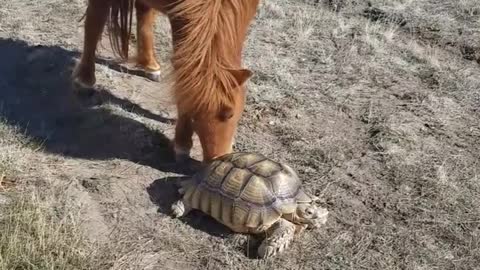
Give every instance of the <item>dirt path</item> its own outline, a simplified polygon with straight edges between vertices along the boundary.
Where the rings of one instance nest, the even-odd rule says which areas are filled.
[[[113,61],[99,61],[97,68],[98,93],[92,98],[79,99],[71,94],[69,76],[82,44],[82,23],[77,23],[83,14],[85,6],[81,0],[16,1],[0,0],[0,113],[8,121],[42,144],[42,151],[22,158],[47,175],[46,185],[59,185],[81,206],[85,233],[111,253],[105,260],[105,268],[122,269],[463,269],[474,269],[480,260],[480,181],[480,67],[474,58],[465,60],[460,51],[423,40],[399,28],[372,21],[360,15],[365,7],[352,1],[337,1],[347,4],[340,14],[314,1],[266,1],[262,6],[250,33],[245,52],[245,65],[256,72],[249,84],[248,105],[238,133],[236,150],[258,151],[292,165],[300,174],[308,190],[321,196],[332,214],[326,228],[317,232],[309,232],[297,239],[285,256],[265,261],[248,258],[242,248],[232,244],[228,231],[201,214],[193,214],[182,221],[171,219],[166,211],[176,196],[172,182],[188,173],[174,164],[167,144],[173,134],[175,111],[168,99],[168,81],[154,83],[144,78],[116,70]],[[169,29],[164,18],[160,18],[157,33],[158,54],[163,65],[168,68],[170,49]],[[100,56],[108,60],[111,56],[104,38],[105,49],[100,49]],[[411,25],[424,26],[412,15],[407,19]],[[428,7],[429,1],[419,1],[417,9]],[[440,36],[450,34],[449,29],[440,27]],[[200,148],[196,145],[194,156],[198,158]],[[456,17],[457,23],[466,27],[461,18]]]

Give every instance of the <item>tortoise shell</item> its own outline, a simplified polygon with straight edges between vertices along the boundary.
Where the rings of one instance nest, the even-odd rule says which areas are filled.
[[[301,183],[296,173],[289,166],[272,160],[258,153],[231,153],[215,159],[202,170],[194,176],[192,184],[185,190],[183,201],[193,209],[198,209],[237,232],[260,232],[271,226],[283,215],[295,212],[298,200],[310,200],[302,190]]]

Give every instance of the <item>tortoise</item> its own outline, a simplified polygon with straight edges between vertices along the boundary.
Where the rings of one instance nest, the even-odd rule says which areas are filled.
[[[267,235],[258,248],[257,252],[259,257],[264,258],[275,256],[288,247],[294,236],[308,228],[317,228],[326,223],[328,211],[316,205],[317,197],[307,195],[304,191],[298,176],[290,166],[277,162],[258,153],[238,152],[224,155],[214,159],[189,179],[180,182],[178,192],[183,196],[171,206],[173,216],[177,218],[184,216],[193,209],[199,210],[212,217],[236,233],[245,234],[263,234]]]

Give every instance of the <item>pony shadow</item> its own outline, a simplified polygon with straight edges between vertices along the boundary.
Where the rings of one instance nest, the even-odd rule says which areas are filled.
[[[123,65],[119,62],[109,58],[105,58],[97,57],[95,61],[98,64],[104,65],[109,67],[110,69],[123,73],[127,73],[135,76],[142,77],[150,81],[154,81],[148,77],[146,73],[143,69],[133,68]]]
[[[153,181],[147,188],[147,192],[149,195],[151,201],[158,206],[158,212],[171,217],[171,205],[182,197],[178,192],[179,183],[184,180],[188,179],[190,177],[166,177]],[[196,229],[215,237],[219,237],[228,240],[235,241],[235,233],[231,230],[211,217],[198,210],[193,210],[183,217],[178,219]],[[243,240],[248,240],[245,247],[236,246],[250,258],[257,258],[257,250],[262,240],[262,236],[245,236]]]
[[[22,40],[0,39],[0,118],[8,124],[19,128],[25,135],[42,144],[43,151],[76,158],[99,160],[118,159],[127,160],[164,171],[189,175],[193,173],[189,166],[175,163],[169,140],[163,133],[146,126],[140,122],[94,104],[82,104],[81,98],[74,94],[71,88],[71,69],[74,64],[74,60],[79,54],[57,46],[32,46]],[[128,100],[119,98],[104,89],[97,92],[100,102],[115,104],[134,112],[163,123],[174,123],[173,119],[155,114]]]

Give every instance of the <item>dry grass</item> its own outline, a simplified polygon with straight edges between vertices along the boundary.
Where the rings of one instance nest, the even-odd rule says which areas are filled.
[[[98,269],[93,263],[94,255],[90,246],[79,230],[77,213],[68,212],[60,199],[53,194],[33,192],[11,195],[10,202],[5,206],[1,207],[0,229],[2,233],[0,237],[0,269]]]
[[[58,74],[63,74],[65,61],[57,49],[41,63],[25,69],[22,56],[12,62],[27,75],[16,82],[9,65],[0,67],[8,76],[0,84],[10,96],[1,97],[26,120],[21,131],[0,124],[0,173],[15,181],[18,192],[9,208],[9,214],[1,222],[9,221],[9,232],[0,238],[18,243],[11,247],[3,241],[1,252],[10,251],[9,263],[16,263],[15,258],[45,266],[106,269],[449,269],[477,269],[480,258],[480,64],[480,18],[477,0],[373,0],[369,1],[353,0],[284,0],[263,2],[245,45],[245,65],[256,73],[249,83],[247,106],[237,137],[236,150],[257,151],[290,164],[298,171],[308,190],[320,195],[332,214],[325,230],[307,233],[295,241],[286,254],[270,260],[250,259],[227,238],[209,233],[213,229],[204,217],[195,214],[183,221],[171,219],[163,208],[168,207],[168,199],[176,196],[168,182],[174,173],[159,165],[164,143],[158,133],[172,134],[173,126],[138,114],[129,103],[125,106],[104,102],[62,126],[58,125],[50,110],[66,103],[46,103],[64,94]],[[82,28],[64,22],[63,14],[81,17],[83,5],[76,1],[48,0],[52,4],[23,9],[25,17],[14,15],[19,2],[4,1],[0,12],[0,37],[15,37],[37,44],[61,44],[67,48],[80,48]],[[99,64],[98,84],[118,96],[152,110],[164,111],[166,89],[137,77],[118,72]],[[166,68],[170,55],[170,32],[163,17],[156,31],[159,57]],[[30,104],[14,107],[19,102],[30,98],[49,104],[31,109]],[[61,137],[43,136],[44,126],[34,124],[42,121]],[[28,137],[44,138],[45,144],[32,144]],[[39,16],[40,20],[33,22],[22,18]],[[10,255],[29,251],[29,256]],[[88,245],[84,237],[98,242]],[[58,57],[57,66],[49,64]],[[42,152],[35,151],[39,145],[43,145]]]
[[[36,186],[42,182],[37,180],[32,187],[25,180],[27,170],[34,158],[34,153],[39,149],[38,144],[33,142],[21,134],[18,129],[12,127],[0,121],[0,198],[0,227],[0,269],[98,269],[99,264],[94,264],[95,250],[91,244],[85,239],[79,225],[80,220],[78,210],[72,207],[71,198],[65,196],[62,187],[47,187]],[[37,173],[36,177],[41,177],[42,165],[36,167]]]

